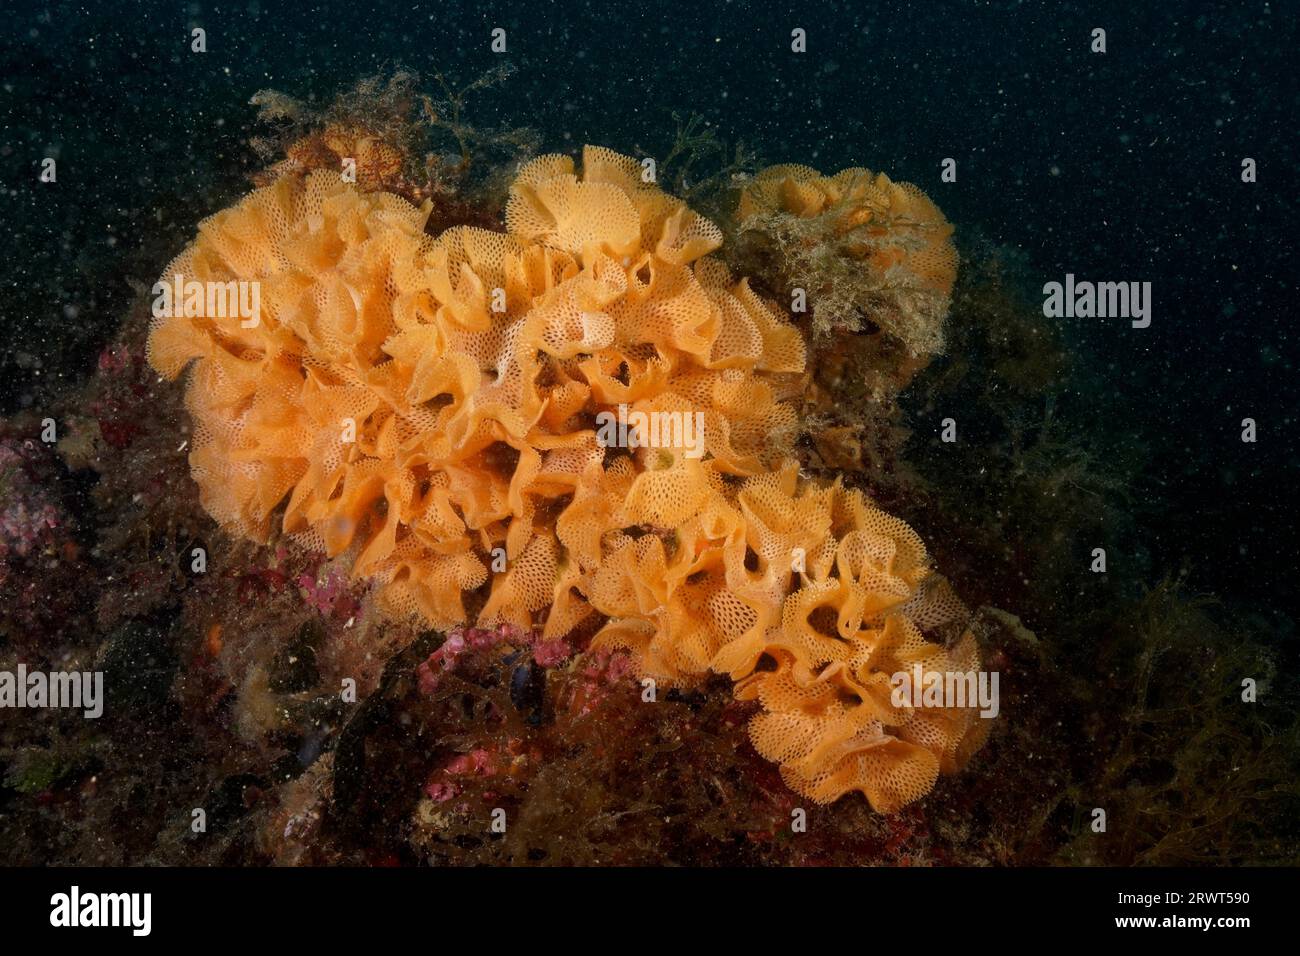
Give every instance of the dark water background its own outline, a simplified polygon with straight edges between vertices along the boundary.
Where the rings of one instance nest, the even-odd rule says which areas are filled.
[[[862,164],[920,184],[956,224],[963,249],[987,242],[1023,251],[1029,293],[1071,271],[1082,279],[1153,282],[1152,327],[1134,331],[1124,319],[1063,320],[1084,366],[1075,399],[1095,411],[1095,435],[1133,435],[1148,457],[1136,492],[1152,510],[1142,528],[1156,574],[1191,562],[1197,586],[1264,606],[1295,607],[1297,443],[1294,320],[1298,87],[1293,64],[1298,34],[1295,4],[1085,4],[465,3],[113,3],[6,4],[1,26],[4,256],[0,261],[0,408],[40,407],[48,389],[86,375],[132,299],[128,277],[149,284],[203,218],[247,190],[253,92],[268,87],[325,101],[360,78],[396,63],[425,74],[436,69],[465,82],[501,62],[488,48],[491,28],[505,27],[515,78],[469,104],[475,123],[536,126],[548,151],[576,151],[584,142],[661,151],[671,144],[674,112],[703,114],[725,140],[745,139],[769,162],[802,162],[827,171]],[[957,184],[939,183],[940,160],[951,155],[960,163]],[[1260,423],[1256,446],[1239,442],[1240,420],[1249,415]],[[36,182],[45,155],[58,158],[58,184]],[[190,28],[207,29],[207,54],[189,52]],[[1107,54],[1088,52],[1093,27],[1107,29]],[[808,53],[789,52],[794,27],[808,30]],[[1241,159],[1257,160],[1259,182],[1240,182]]]

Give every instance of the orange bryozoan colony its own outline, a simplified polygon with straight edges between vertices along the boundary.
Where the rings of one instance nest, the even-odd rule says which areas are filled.
[[[736,214],[743,237],[759,244],[784,290],[804,287],[813,310],[813,327],[818,331],[869,332],[891,351],[888,363],[898,378],[893,390],[900,388],[935,355],[943,351],[947,316],[958,265],[958,255],[951,239],[953,229],[937,206],[915,184],[894,182],[886,175],[855,166],[827,177],[804,165],[778,165],[761,170],[742,190]]]
[[[940,770],[954,771],[984,736],[972,709],[895,706],[889,680],[896,672],[973,670],[978,664],[973,637],[946,649],[920,633],[958,615],[960,606],[930,572],[922,543],[908,525],[877,510],[861,492],[801,480],[791,452],[806,355],[800,331],[710,254],[722,244],[721,230],[642,178],[639,163],[602,148],[586,148],[580,177],[568,156],[544,156],[524,166],[511,189],[504,233],[457,226],[434,238],[423,231],[429,213],[385,192],[362,193],[330,171],[282,178],[204,222],[194,243],[168,267],[163,281],[259,282],[261,311],[255,322],[184,314],[156,319],[148,343],[151,364],[169,379],[190,368],[186,403],[195,423],[190,464],[206,509],[232,533],[265,542],[278,529],[305,546],[350,559],[354,576],[372,581],[383,610],[440,628],[465,623],[467,594],[480,623],[509,622],[557,639],[579,628],[595,632],[594,645],[629,648],[641,674],[669,684],[689,683],[715,670],[739,681],[737,693],[762,705],[750,728],[755,745],[799,792],[824,803],[859,788],[880,811],[892,811],[929,791]],[[601,430],[609,415],[634,420],[669,423],[620,448]]]

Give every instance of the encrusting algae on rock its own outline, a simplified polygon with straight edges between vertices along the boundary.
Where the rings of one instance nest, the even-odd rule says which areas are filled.
[[[975,672],[980,658],[972,635],[939,643],[922,632],[960,633],[967,612],[930,564],[920,537],[857,490],[801,478],[793,448],[799,426],[795,405],[807,385],[806,340],[784,312],[713,256],[724,238],[718,226],[643,179],[638,161],[588,145],[578,174],[569,156],[541,156],[522,167],[510,191],[504,232],[463,226],[428,235],[429,211],[388,192],[363,192],[331,170],[287,174],[201,224],[198,237],[165,271],[163,281],[258,282],[261,308],[255,322],[205,317],[200,308],[154,319],[148,360],[167,379],[189,370],[186,405],[195,422],[189,462],[207,512],[237,536],[265,542],[277,534],[351,563],[353,577],[372,581],[382,610],[438,629],[476,621],[534,629],[546,640],[589,636],[592,648],[628,648],[640,676],[679,686],[722,672],[737,681],[736,696],[759,703],[750,738],[794,790],[821,803],[860,789],[877,809],[889,813],[929,792],[940,772],[955,772],[983,741],[988,725],[972,706],[916,707],[893,700],[893,674]],[[929,339],[896,326],[919,351],[939,347],[934,314],[950,289],[955,262],[936,208],[904,190],[918,238],[862,246],[860,259],[873,271],[909,271],[919,278],[905,301],[932,326]],[[850,224],[884,236],[897,188],[882,176],[859,185],[842,174],[831,180],[867,212]],[[699,443],[682,426],[659,429],[659,441],[609,445],[599,429],[610,416],[702,425]],[[756,179],[759,193],[836,205],[811,177]]]

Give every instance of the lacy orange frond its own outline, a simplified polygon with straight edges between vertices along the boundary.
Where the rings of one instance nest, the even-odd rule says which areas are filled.
[[[168,379],[189,370],[187,405],[194,422],[190,465],[208,512],[234,534],[263,542],[277,533],[351,563],[353,576],[373,582],[380,608],[427,626],[506,622],[559,638],[584,629],[598,645],[630,648],[640,673],[668,683],[691,683],[716,670],[742,680],[737,691],[762,703],[753,740],[802,794],[825,801],[856,787],[884,810],[921,795],[938,769],[955,769],[971,730],[963,715],[899,713],[880,694],[879,670],[920,660],[928,667],[969,661],[973,646],[947,652],[919,634],[936,623],[924,547],[905,524],[878,511],[859,493],[802,482],[792,453],[805,360],[804,340],[785,314],[711,257],[723,239],[718,227],[642,178],[640,163],[602,148],[585,148],[580,177],[566,156],[544,156],[522,167],[509,195],[505,233],[458,226],[432,238],[424,231],[429,212],[386,192],[365,192],[328,171],[286,176],[202,223],[196,240],[167,268],[161,282],[179,288],[255,284],[261,295],[257,317],[211,313],[205,296],[156,316],[149,340],[149,361]]]

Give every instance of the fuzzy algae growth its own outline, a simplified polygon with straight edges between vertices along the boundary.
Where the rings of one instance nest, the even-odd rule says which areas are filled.
[[[877,402],[896,393],[945,348],[945,328],[959,259],[951,240],[953,229],[939,209],[916,185],[892,181],[887,175],[854,166],[827,177],[804,165],[776,165],[759,171],[742,191],[736,209],[740,244],[757,269],[794,301],[806,300],[813,338],[854,336],[853,350],[871,353],[865,381]]]

